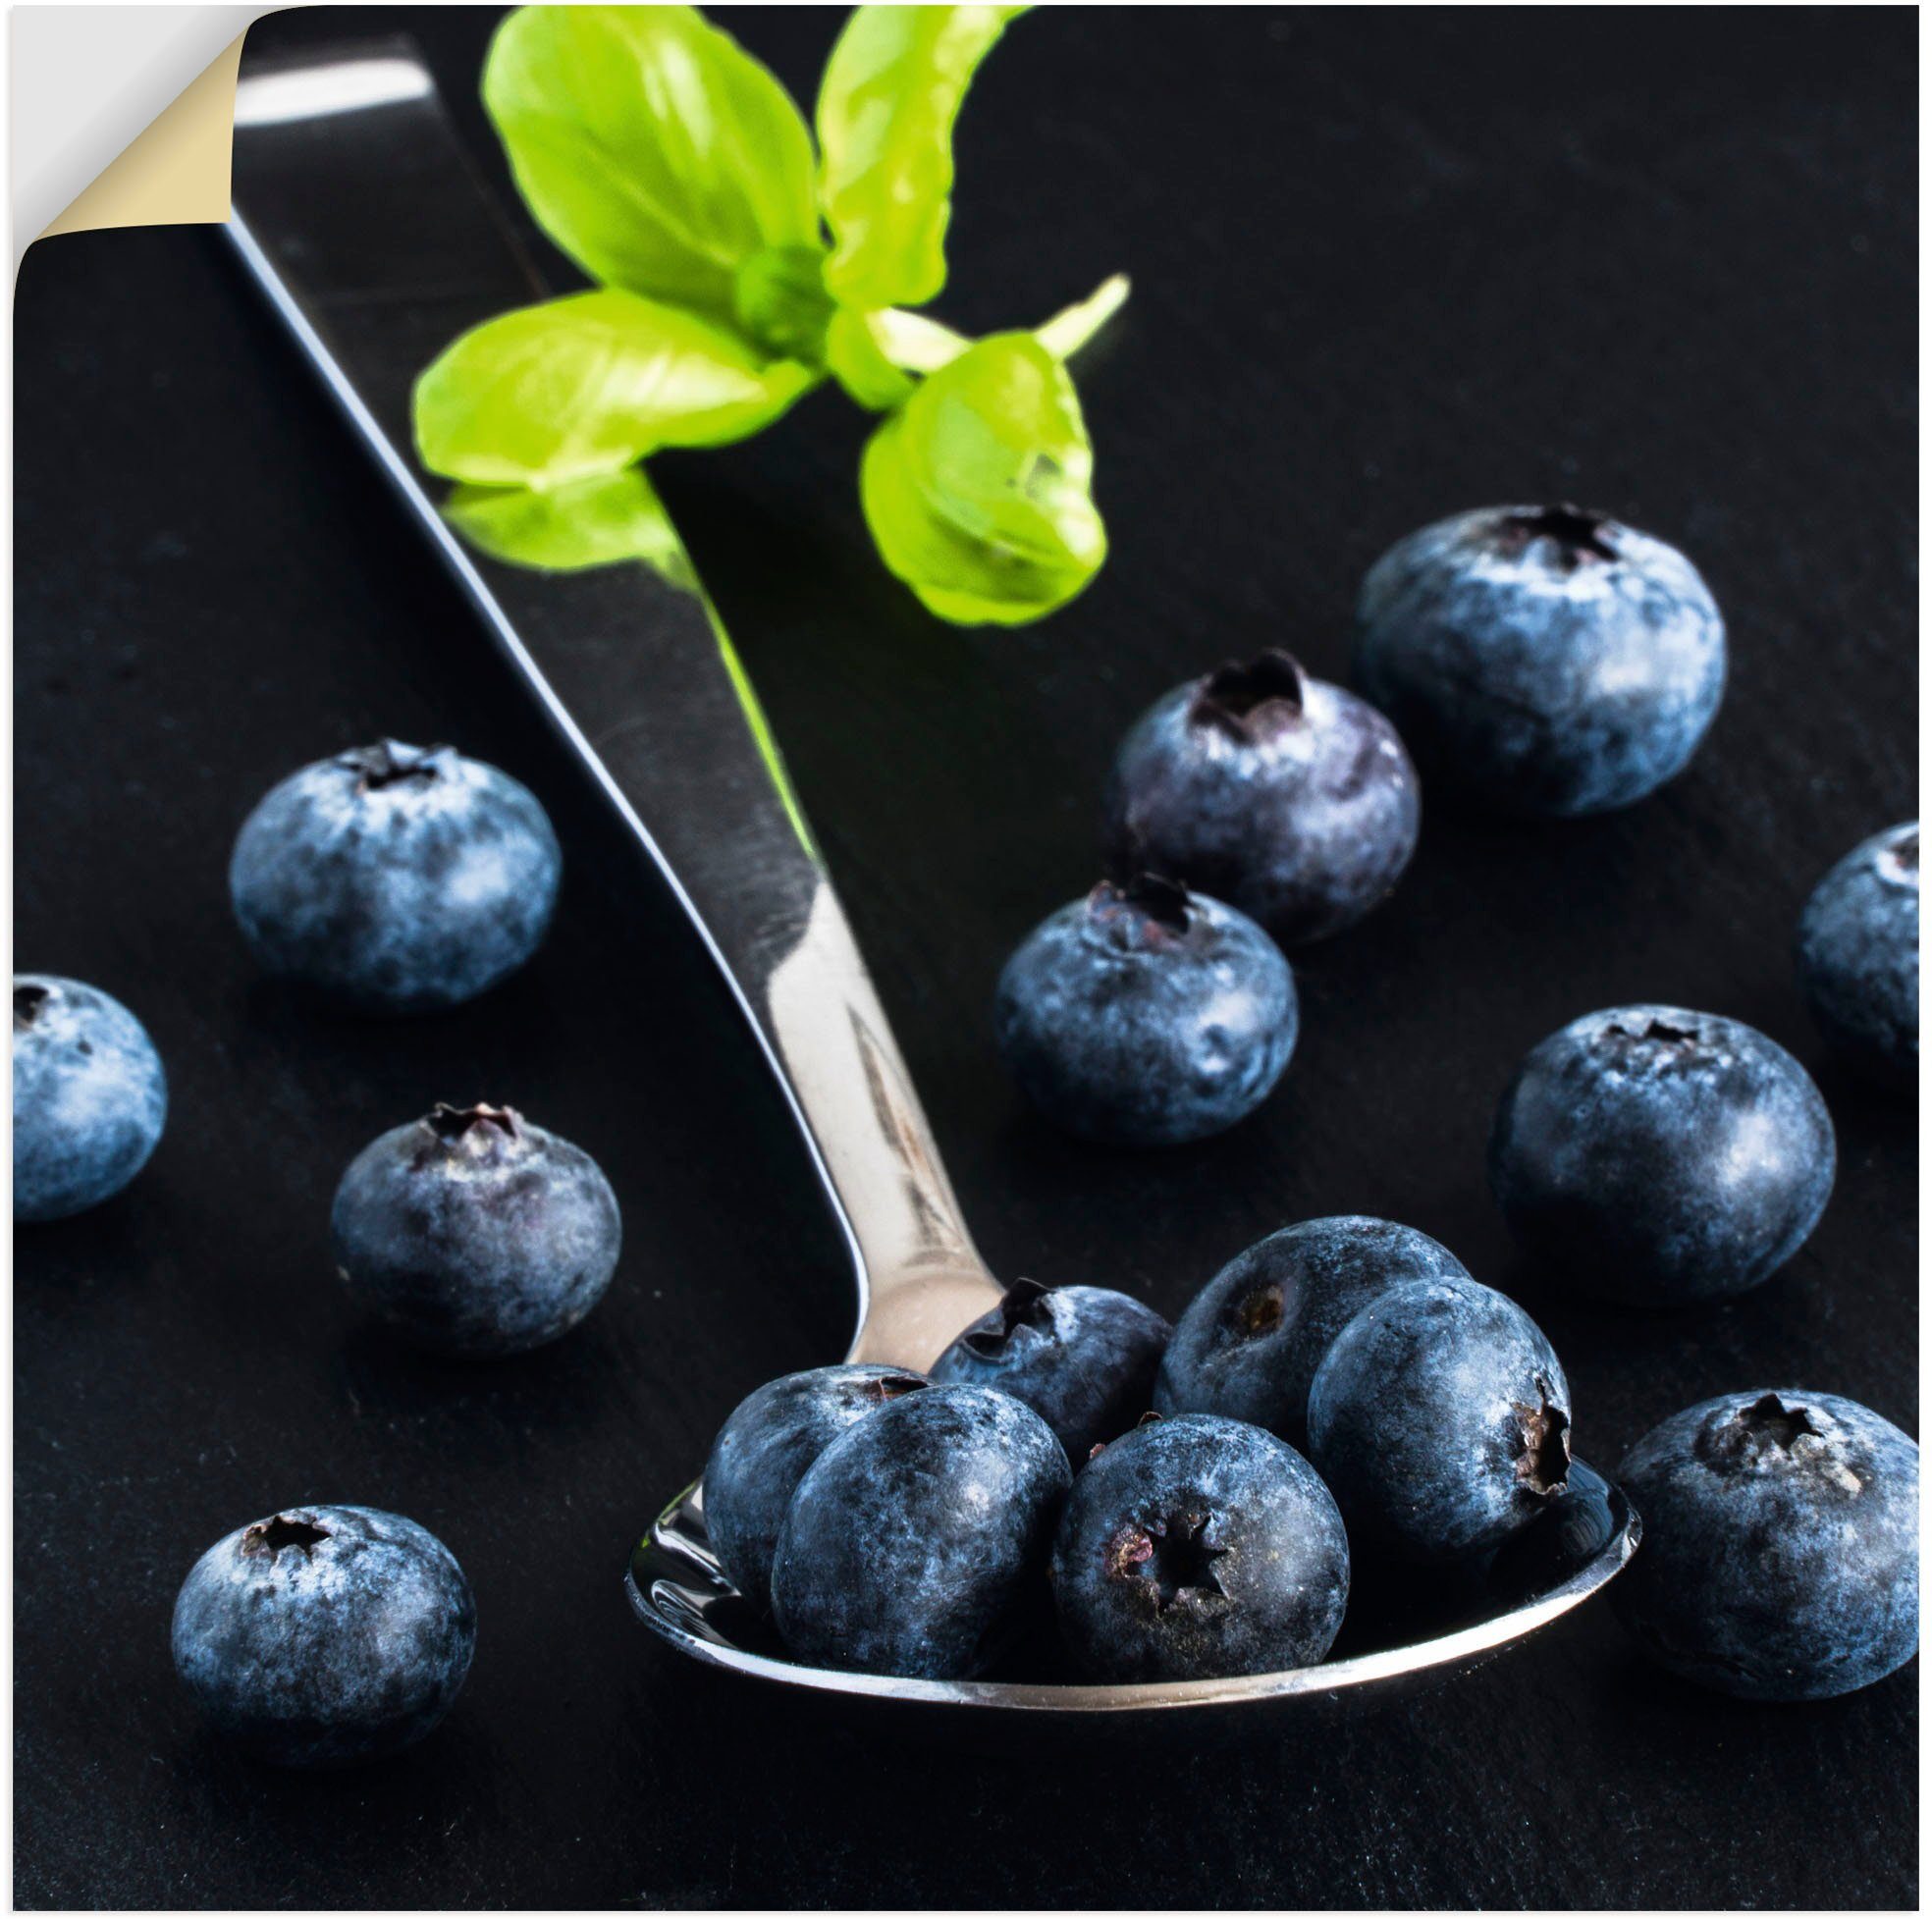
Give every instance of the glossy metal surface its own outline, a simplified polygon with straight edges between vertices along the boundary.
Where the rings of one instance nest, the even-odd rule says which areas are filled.
[[[546,291],[465,162],[430,77],[406,41],[384,41],[244,70],[237,103],[232,238],[245,266],[530,690],[671,885],[736,994],[790,1104],[848,1243],[861,1305],[852,1357],[922,1367],[999,1292],[974,1249],[895,1043],[794,797],[761,744],[763,724],[728,643],[700,601],[640,564],[547,576],[483,560],[456,541],[409,452],[408,398],[414,376],[458,331]],[[1145,1711],[1183,1716],[1224,1707],[1350,1702],[1463,1670],[1570,1610],[1615,1574],[1637,1543],[1637,1519],[1618,1501],[1603,1539],[1581,1564],[1552,1567],[1547,1582],[1434,1630],[1403,1635],[1310,1670],[1216,1681],[1109,1687],[1032,1682],[938,1683],[803,1669],[786,1662],[709,1558],[695,1487],[669,1508],[634,1554],[628,1587],[639,1618],[683,1654],[748,1678],[894,1705],[1090,1720]]]

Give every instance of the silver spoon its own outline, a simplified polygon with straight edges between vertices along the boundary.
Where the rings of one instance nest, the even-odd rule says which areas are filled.
[[[639,564],[545,575],[480,559],[450,531],[409,453],[408,395],[415,373],[457,332],[545,291],[465,163],[430,74],[411,43],[398,38],[246,63],[237,96],[232,239],[242,260],[526,685],[671,887],[733,990],[786,1096],[848,1247],[861,1308],[849,1358],[922,1369],[1002,1292],[975,1250],[903,1062],[803,816],[729,643],[697,596]],[[785,1661],[753,1608],[731,1589],[708,1549],[696,1484],[666,1508],[632,1557],[626,1586],[639,1619],[681,1654],[753,1679],[912,1709],[949,1706],[990,1714],[1096,1716],[1365,1699],[1466,1668],[1548,1624],[1613,1577],[1637,1543],[1637,1519],[1613,1491],[1592,1529],[1520,1593],[1431,1633],[1306,1669],[1226,1679],[1112,1686],[904,1679],[808,1668]]]

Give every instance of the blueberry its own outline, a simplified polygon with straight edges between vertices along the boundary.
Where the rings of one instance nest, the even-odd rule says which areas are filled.
[[[162,1134],[168,1106],[164,1069],[143,1026],[125,1006],[102,990],[52,975],[16,975],[14,981],[13,1047],[14,1216],[17,1221],[48,1221],[80,1213],[124,1189],[145,1165]]]
[[[1520,1065],[1496,1114],[1488,1150],[1489,1181],[1515,1239],[1558,1277],[1608,1300],[1644,1306],[1678,1306],[1734,1295],[1760,1283],[1793,1254],[1817,1223],[1833,1186],[1834,1134],[1823,1100],[1798,1063],[1762,1034],[1737,1021],[1647,1003],[1587,1014],[1537,1044]]]
[[[1854,1402],[1834,1395],[1783,1390],[1733,1394],[1703,1402],[1663,1421],[1634,1446],[1619,1475],[1643,1523],[1642,1544],[1611,1590],[1617,1613],[1642,1647],[1668,1670],[1716,1689],[1757,1700],[1816,1699],[1850,1692],[1885,1677],[1913,1657],[1918,1630],[1918,1447],[1893,1424]]]
[[[1363,1306],[1391,1285],[1420,1278],[1468,1277],[1464,1266],[1439,1243],[1413,1228],[1371,1217],[1338,1216],[1305,1221],[1274,1233],[1236,1256],[1196,1296],[1176,1327],[1154,1390],[1154,1409],[1162,1413],[1210,1413],[1260,1425],[1297,1446],[1306,1446],[1308,1391],[1315,1370],[1337,1334]]]
[[[421,1346],[457,1354],[488,1357],[522,1352],[554,1340],[575,1326],[603,1296],[617,1265],[620,1242],[619,1210],[608,1180],[587,1153],[504,1107],[439,1105],[426,1119],[385,1132],[350,1163],[337,1190],[331,1218],[334,1256],[349,1291]]]
[[[1495,507],[1467,512],[1430,525],[1397,543],[1370,569],[1360,595],[1355,682],[1396,723],[1428,779],[1484,805],[1515,813],[1567,817],[1610,811],[1642,798],[1684,769],[1706,732],[1722,697],[1726,669],[1725,623],[1691,562],[1674,548],[1606,517],[1566,506]]]
[[[1150,1422],[1104,1448],[1076,1478],[1054,1542],[1048,1573],[1063,1637],[1078,1668],[1104,1681],[1177,1680],[1288,1670],[1320,1662],[1339,1631],[1349,1595],[1349,1542],[1335,1501],[1308,1462],[1291,1446],[1255,1426],[1211,1415],[1190,1414]]]
[[[703,1477],[703,1509],[710,1545],[731,1583],[761,1606],[769,1605],[771,1573],[779,1531],[790,1500],[805,1472],[835,1438],[893,1399],[921,1389],[928,1383],[917,1374],[879,1365],[847,1364],[797,1372],[768,1383],[741,1402],[717,1435]]]
[[[1023,1279],[1007,1292],[1000,1304],[958,1337],[931,1367],[934,1382],[988,1386],[1009,1393],[1031,1407],[1053,1428],[1077,1467],[1099,1444],[1123,1434],[1149,1409],[1154,1378],[1172,1330],[1164,1318],[1137,1300],[1113,1290],[1079,1285],[1049,1289]]]
[[[272,789],[243,824],[232,856],[229,884],[241,929],[260,964],[272,974],[303,982],[364,1011],[401,1015],[455,1006],[494,986],[527,961],[541,943],[552,917],[562,864],[557,838],[540,803],[520,783],[443,745],[422,749],[387,740],[307,766]]]
[[[773,1609],[782,1638],[798,1659],[819,1665],[905,1677],[963,1679],[979,1674],[1002,1650],[1037,1581],[1069,1480],[1067,1458],[1049,1426],[1018,1399],[984,1387],[937,1385],[892,1401],[834,1439],[799,1482],[779,1534],[772,1580]]]
[[[1122,886],[1106,881],[1043,922],[1013,953],[999,979],[994,1025],[1002,1057],[1025,1093],[1048,1119],[1077,1136],[1100,1143],[1142,1146],[1186,1143],[1226,1130],[1257,1107],[1277,1083],[1294,1049],[1300,1016],[1292,972],[1271,939],[1243,913],[1166,881],[1143,877]]]
[[[1849,1058],[1905,1086],[1915,1084],[1918,1051],[1919,862],[1916,821],[1872,835],[1837,864],[1818,884],[1803,910],[1798,933],[1798,967],[1800,985],[1813,1015],[1829,1041]]]
[[[1565,1493],[1569,1466],[1570,1393],[1562,1367],[1543,1333],[1512,1301],[1466,1276],[1404,1282],[1373,1298],[1337,1336],[1315,1373],[1308,1401],[1311,1457],[1336,1496],[1354,1538],[1410,1561],[1448,1561],[1486,1551],[1531,1521]]]
[[[1272,651],[1175,688],[1147,712],[1129,732],[1116,758],[1104,804],[1108,850],[1117,867],[1150,868],[1239,908],[1285,945],[1320,939],[1355,923],[1390,893],[1414,851],[1420,824],[1420,796],[1414,769],[1393,725],[1376,710],[1347,691],[1306,675],[1286,652]]]
[[[426,1735],[446,1715],[468,1672],[475,1641],[475,1609],[469,1586],[454,1555],[426,1529],[404,1518],[358,1505],[293,1508],[231,1533],[201,1556],[181,1587],[173,1615],[172,1644],[176,1671],[214,1729],[255,1754],[277,1764],[306,1767],[341,1765],[392,1753]]]

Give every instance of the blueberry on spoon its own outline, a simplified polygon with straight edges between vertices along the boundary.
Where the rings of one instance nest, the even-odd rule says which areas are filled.
[[[935,1383],[985,1385],[1012,1394],[1033,1408],[1053,1429],[1077,1468],[1097,1444],[1118,1437],[1149,1410],[1154,1378],[1172,1330],[1167,1321],[1146,1305],[1118,1291],[1088,1286],[1045,1287],[1024,1279],[1008,1290],[1000,1304],[960,1335],[931,1367]]]
[[[1307,1403],[1311,1457],[1343,1509],[1352,1538],[1411,1562],[1451,1562],[1499,1546],[1565,1495],[1570,1462],[1570,1395],[1563,1368],[1539,1328],[1506,1297],[1465,1276],[1406,1282],[1377,1296],[1339,1333],[1315,1373]]]
[[[808,1663],[902,1677],[965,1679],[983,1672],[1007,1644],[1038,1579],[1070,1475],[1065,1453],[1050,1427],[1017,1398],[979,1386],[934,1386],[892,1400],[836,1438],[807,1470],[790,1502],[778,1541],[771,1590],[777,1627],[795,1657]]]
[[[1063,1637],[1079,1670],[1098,1679],[1119,1682],[1210,1678],[1292,1669],[1320,1661],[1340,1629],[1349,1594],[1349,1544],[1335,1501],[1308,1462],[1290,1446],[1256,1427],[1207,1414],[1151,1420],[1100,1452],[1075,1480],[1054,1543],[1049,1577]]]
[[[1308,1395],[1315,1372],[1335,1338],[1359,1309],[1390,1287],[1414,1279],[1469,1276],[1460,1261],[1433,1238],[1396,1222],[1362,1216],[1337,1216],[1305,1221],[1279,1230],[1236,1256],[1197,1295],[1179,1321],[1164,1357],[1153,1401],[1159,1413],[1210,1413],[1260,1425],[1297,1446],[1306,1446]]]
[[[800,1481],[822,1453],[847,1429],[903,1395],[921,1390],[928,1382],[916,1373],[874,1364],[841,1364],[793,1373],[768,1383],[743,1400],[719,1431],[703,1474],[703,1505],[708,1538],[721,1566],[737,1589],[762,1607],[769,1605],[771,1573],[785,1514]]]

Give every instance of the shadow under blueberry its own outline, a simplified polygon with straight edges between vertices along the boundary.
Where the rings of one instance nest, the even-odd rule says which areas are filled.
[[[321,1844],[375,1861],[391,1846],[413,1842],[425,1827],[456,1833],[474,1820],[490,1818],[503,1761],[461,1698],[430,1736],[398,1752],[335,1768],[278,1767],[240,1751],[211,1729],[188,1717],[167,1766],[176,1817],[208,1821],[242,1834],[258,1846],[287,1846],[297,1867],[301,1852]],[[290,1881],[292,1902],[299,1902],[299,1873]]]

